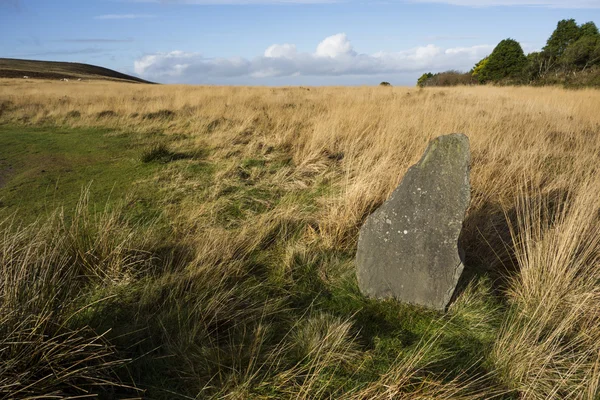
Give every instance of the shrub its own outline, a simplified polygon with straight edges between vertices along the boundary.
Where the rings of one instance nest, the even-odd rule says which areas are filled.
[[[431,72],[427,72],[429,73],[425,73],[420,77],[418,78],[417,82],[417,86],[422,87],[427,86],[427,84],[428,80],[434,76]]]
[[[427,86],[447,86],[470,85],[476,83],[476,81],[470,73],[464,73],[457,71],[452,70],[434,74],[424,74],[420,79],[419,77],[418,86],[422,87]]]
[[[437,81],[439,86],[447,86],[468,85],[474,83],[474,82],[470,74],[452,70],[437,74]]]
[[[487,55],[486,57],[479,61],[470,72],[471,72],[471,74],[478,82],[483,83],[483,78],[481,75],[482,70],[483,70],[489,61],[489,57]]]

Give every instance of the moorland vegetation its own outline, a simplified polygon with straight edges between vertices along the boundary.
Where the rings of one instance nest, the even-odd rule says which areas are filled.
[[[0,79],[0,398],[25,399],[97,396],[101,398],[354,399],[597,399],[600,392],[600,216],[598,160],[600,153],[600,92],[588,89],[476,86],[453,88],[271,88],[166,86],[95,82],[68,84]],[[418,160],[431,137],[459,131],[469,135],[472,151],[472,199],[463,230],[468,275],[446,314],[391,301],[365,299],[357,288],[354,259],[359,228],[367,216],[387,198],[409,166]]]

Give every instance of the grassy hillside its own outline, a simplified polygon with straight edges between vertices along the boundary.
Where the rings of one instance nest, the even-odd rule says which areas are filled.
[[[0,79],[0,371],[0,399],[97,394],[104,398],[363,399],[596,399],[600,393],[600,179],[596,170],[600,147],[600,91],[568,91],[556,88],[472,87],[414,89],[400,88],[274,88],[155,86],[92,82],[74,86]],[[454,132],[467,133],[472,147],[472,198],[463,235],[468,275],[446,315],[393,301],[376,301],[363,297],[357,287],[354,262],[358,232],[366,216],[385,200],[434,136]]]
[[[126,82],[151,83],[142,79],[121,73],[105,68],[87,64],[66,62],[57,62],[15,59],[0,58],[0,78],[23,78],[25,75],[32,79],[65,79],[106,80]]]

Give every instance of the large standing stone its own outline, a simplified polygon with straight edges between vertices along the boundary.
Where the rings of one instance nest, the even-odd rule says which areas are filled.
[[[469,139],[464,134],[451,134],[432,139],[420,161],[409,169],[400,184],[385,203],[368,217],[360,232],[357,255],[357,277],[361,291],[366,295],[379,298],[395,298],[401,301],[417,304],[441,310],[445,309],[451,298],[463,269],[462,252],[458,245],[458,241],[466,211],[470,201],[470,186],[469,181],[470,159]]]

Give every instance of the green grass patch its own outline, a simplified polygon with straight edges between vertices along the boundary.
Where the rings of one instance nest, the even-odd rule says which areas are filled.
[[[26,218],[34,219],[61,206],[71,210],[79,199],[82,189],[90,185],[91,200],[90,206],[102,206],[108,201],[126,199],[141,217],[146,214],[152,218],[157,211],[155,208],[156,196],[151,184],[141,182],[151,177],[161,167],[152,163],[146,164],[139,161],[139,149],[144,143],[133,135],[123,134],[115,135],[104,129],[68,129],[49,127],[43,128],[0,126],[0,212],[4,214],[22,211]]]

